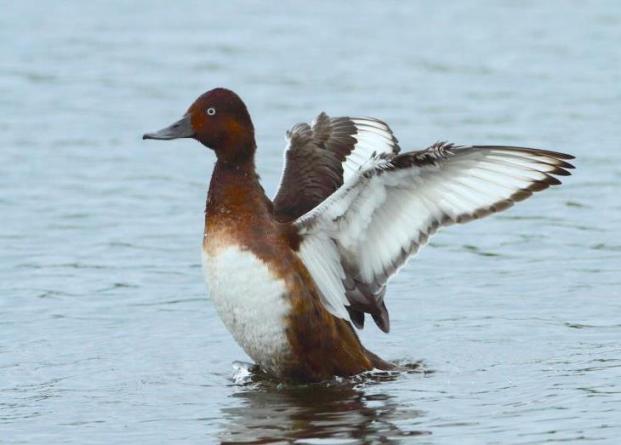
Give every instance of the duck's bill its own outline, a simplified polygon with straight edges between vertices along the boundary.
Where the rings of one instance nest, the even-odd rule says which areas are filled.
[[[194,137],[195,134],[191,124],[190,115],[186,114],[183,118],[169,126],[158,131],[144,134],[142,138],[145,139],[168,140],[183,138],[189,138]]]

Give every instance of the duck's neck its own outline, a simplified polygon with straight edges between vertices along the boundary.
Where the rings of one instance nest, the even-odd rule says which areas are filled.
[[[255,171],[254,156],[250,156],[241,162],[231,163],[218,159],[215,166],[211,180],[206,205],[206,218],[233,220],[247,217],[251,215],[269,214],[271,210],[271,203],[267,197],[259,181],[259,177]]]

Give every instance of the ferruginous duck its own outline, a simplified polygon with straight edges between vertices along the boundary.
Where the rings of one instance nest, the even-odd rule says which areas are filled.
[[[299,123],[287,132],[286,162],[279,189],[273,201],[266,196],[255,169],[256,144],[252,120],[243,101],[232,91],[218,87],[198,97],[179,121],[157,132],[144,134],[143,139],[193,138],[215,151],[217,159],[207,196],[202,261],[211,300],[223,322],[240,346],[262,369],[282,379],[319,381],[336,376],[349,376],[372,369],[389,369],[393,366],[363,347],[354,328],[362,329],[368,313],[382,331],[389,332],[389,316],[384,300],[388,280],[440,227],[471,221],[506,209],[538,192],[561,182],[555,177],[569,175],[571,155],[551,151],[518,147],[473,145],[464,147],[440,141],[423,150],[402,152],[390,127],[379,119],[318,115],[311,124]]]

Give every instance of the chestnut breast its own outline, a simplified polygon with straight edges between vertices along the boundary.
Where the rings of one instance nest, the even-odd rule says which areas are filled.
[[[291,310],[290,294],[287,270],[294,255],[282,233],[282,227],[271,218],[265,202],[243,183],[236,182],[231,185],[212,187],[209,194],[206,213],[202,261],[210,296],[223,322],[237,342],[254,361],[267,370],[279,375],[285,363],[290,362],[291,350],[286,333],[288,316]]]

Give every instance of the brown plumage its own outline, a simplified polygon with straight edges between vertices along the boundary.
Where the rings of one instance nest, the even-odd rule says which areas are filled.
[[[206,206],[203,248],[212,254],[234,242],[251,251],[269,266],[272,271],[286,283],[292,308],[286,324],[286,334],[291,346],[291,356],[283,366],[281,376],[298,380],[314,381],[327,379],[335,375],[348,376],[375,368],[389,369],[391,365],[368,353],[349,324],[344,320],[334,317],[322,305],[313,279],[294,252],[299,242],[299,235],[292,231],[292,225],[278,222],[273,216],[271,203],[265,196],[252,162],[233,165],[218,162],[213,173]]]
[[[193,138],[215,151],[217,159],[207,197],[203,251],[213,259],[231,247],[251,255],[244,260],[258,271],[253,278],[265,276],[266,284],[262,292],[272,292],[269,303],[287,310],[281,318],[266,317],[283,328],[256,330],[258,338],[245,338],[249,324],[266,322],[258,314],[270,315],[269,308],[258,307],[254,299],[228,293],[246,305],[235,309],[223,306],[233,326],[243,325],[236,338],[249,354],[260,356],[278,376],[308,381],[324,380],[333,376],[349,376],[372,368],[388,369],[392,366],[363,347],[352,325],[362,328],[367,313],[385,333],[389,330],[389,318],[384,299],[388,279],[442,226],[470,221],[507,208],[539,191],[560,183],[556,177],[569,175],[571,156],[557,152],[516,147],[482,146],[458,146],[439,142],[424,150],[401,153],[397,140],[386,123],[372,118],[330,117],[322,112],[312,125],[298,124],[288,132],[289,142],[281,185],[273,203],[265,194],[255,170],[254,157],[256,149],[253,124],[243,101],[232,91],[219,88],[199,96],[180,121],[162,130],[143,136],[147,139]],[[227,282],[244,281],[243,269],[238,276],[227,277]],[[267,358],[258,343],[277,352]]]

